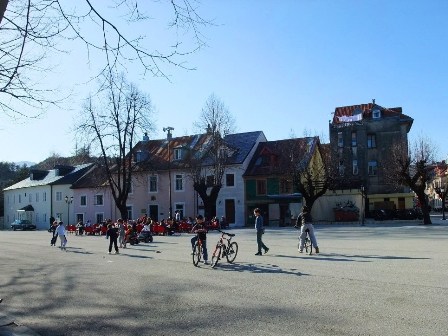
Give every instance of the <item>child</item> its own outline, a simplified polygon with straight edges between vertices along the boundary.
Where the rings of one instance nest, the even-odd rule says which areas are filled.
[[[60,246],[61,250],[66,250],[66,242],[67,244],[66,235],[66,231],[64,225],[62,221],[60,221],[57,228],[56,229],[56,233],[58,236],[60,240]]]
[[[112,245],[114,245],[115,253],[118,254],[119,254],[118,246],[117,245],[118,233],[118,229],[110,223],[107,227],[106,238],[109,238],[109,252],[107,253],[111,254],[112,249]]]
[[[202,247],[204,262],[204,264],[208,264],[208,255],[207,251],[206,242],[207,229],[202,215],[198,215],[196,218],[196,224],[192,227],[192,232],[197,234],[191,239],[192,250],[194,247],[198,239],[200,239],[202,243]]]

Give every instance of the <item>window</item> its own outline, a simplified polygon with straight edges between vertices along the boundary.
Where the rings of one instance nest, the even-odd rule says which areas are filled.
[[[381,118],[381,111],[378,109],[374,109],[372,112],[372,117],[373,119],[377,119]]]
[[[46,202],[46,192],[43,192],[43,201]]]
[[[21,194],[19,194],[18,197],[18,203],[21,203]]]
[[[338,147],[342,147],[344,146],[343,139],[343,134],[342,132],[338,132]]]
[[[80,206],[87,206],[87,196],[83,195],[84,196],[80,196]]]
[[[103,205],[103,196],[102,194],[98,194],[94,196],[94,205]]]
[[[233,174],[226,174],[226,186],[229,187],[234,187],[235,185],[235,175]]]
[[[343,160],[340,160],[338,166],[339,175],[343,176],[345,172],[345,168]]]
[[[181,174],[176,174],[175,177],[175,190],[178,191],[182,191],[184,190],[183,179],[183,175]]]
[[[32,203],[32,195],[30,192],[28,196],[29,200],[28,199],[29,203]]]
[[[102,213],[96,213],[96,223],[102,223],[104,220],[104,214]]]
[[[132,219],[133,217],[133,207],[131,206],[127,206],[127,213],[128,219]]]
[[[132,181],[129,181],[128,186],[129,184],[129,194],[132,194],[133,192],[133,186]]]
[[[182,158],[182,148],[175,148],[174,151],[174,160],[181,160]]]
[[[353,175],[358,175],[358,164],[357,160],[353,160],[352,165],[352,171]]]
[[[226,158],[228,157],[227,150],[226,148],[220,148],[219,151],[218,155],[219,155],[218,157],[222,159]]]
[[[356,132],[352,132],[351,135],[351,143],[352,147],[356,147],[357,145],[357,134]]]
[[[281,194],[286,194],[291,193],[291,182],[286,179],[281,179],[280,182],[279,190]]]
[[[376,176],[377,174],[377,161],[369,161],[368,166],[368,174],[371,176]]]
[[[375,134],[368,134],[367,137],[367,147],[370,148],[375,148],[376,146],[376,138]]]
[[[208,187],[212,187],[214,184],[214,175],[208,175],[206,178],[206,186]]]
[[[257,186],[256,194],[259,195],[266,195],[267,191],[266,190],[266,180],[257,180],[256,188]]]
[[[56,201],[62,201],[62,192],[56,192]]]
[[[157,192],[158,190],[158,176],[156,175],[153,175],[149,176],[149,192],[152,193]]]
[[[174,208],[175,212],[178,211],[180,212],[180,217],[181,219],[184,218],[184,214],[185,210],[184,207],[185,207],[184,203],[175,203]]]
[[[36,193],[35,198],[36,202],[39,202],[39,193]]]

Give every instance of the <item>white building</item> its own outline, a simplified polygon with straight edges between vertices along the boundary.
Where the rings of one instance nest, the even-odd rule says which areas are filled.
[[[71,188],[72,184],[85,174],[92,164],[84,164],[77,166],[65,166],[59,165],[51,170],[32,170],[29,177],[11,186],[4,189],[5,228],[16,219],[28,219],[40,229],[48,229],[51,219],[61,220],[67,224],[73,224],[75,221],[74,213],[72,204],[73,200],[73,191]]]

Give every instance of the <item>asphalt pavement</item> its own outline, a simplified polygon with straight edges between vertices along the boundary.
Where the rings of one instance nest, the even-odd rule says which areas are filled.
[[[263,238],[270,251],[262,256],[255,256],[256,246],[254,229],[232,229],[240,249],[235,262],[231,265],[224,260],[214,269],[207,265],[193,266],[190,251],[190,234],[155,238],[153,243],[121,249],[119,255],[107,254],[108,243],[104,237],[69,236],[67,252],[51,246],[48,232],[0,232],[0,298],[0,335],[188,335],[299,335],[411,335],[448,335],[448,283],[448,226],[437,218],[433,225],[425,226],[415,222],[369,223],[365,225],[315,225],[321,253],[311,255],[299,254],[297,250],[297,231],[292,228],[267,228]],[[208,234],[209,256],[218,238],[218,232]]]

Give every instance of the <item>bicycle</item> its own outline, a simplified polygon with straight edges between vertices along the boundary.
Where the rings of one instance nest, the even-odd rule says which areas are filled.
[[[193,251],[192,257],[193,261],[193,265],[197,267],[202,258],[202,252],[203,254],[202,247],[202,239],[200,239],[199,236],[194,246]]]
[[[306,235],[304,245],[303,247],[306,253],[310,255],[312,255],[312,253],[313,245],[309,235],[309,229],[305,229]],[[299,229],[301,227],[295,226],[293,226],[297,229]],[[300,248],[300,241],[299,243],[299,250]],[[299,238],[300,240],[300,237]]]
[[[211,264],[211,268],[215,268],[219,260],[225,256],[229,263],[233,263],[237,255],[238,251],[238,244],[231,241],[235,234],[228,233],[220,230],[217,230],[222,234],[218,241],[216,245],[215,249],[212,255]]]

